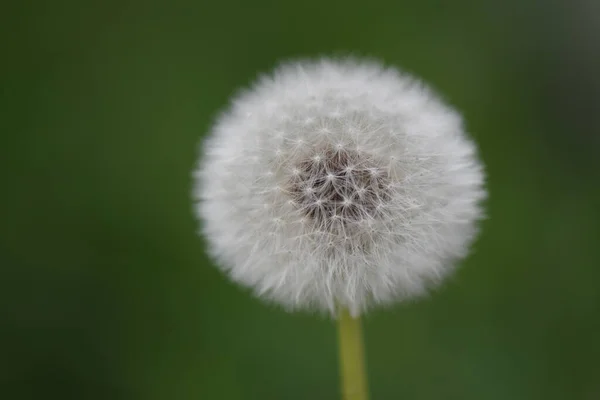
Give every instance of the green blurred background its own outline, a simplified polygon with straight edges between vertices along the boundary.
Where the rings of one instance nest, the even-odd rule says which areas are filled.
[[[248,292],[228,282],[207,258],[191,211],[190,182],[199,140],[234,91],[287,57],[350,53],[373,56],[422,76],[463,112],[489,172],[489,217],[472,253],[453,278],[426,300],[368,313],[365,324],[372,399],[600,400],[600,78],[600,3],[596,1],[350,1],[95,1],[58,0],[54,1],[16,1],[0,6],[1,60],[0,135],[0,397],[4,399],[337,399],[338,393],[335,325],[324,317],[288,313],[252,298]]]

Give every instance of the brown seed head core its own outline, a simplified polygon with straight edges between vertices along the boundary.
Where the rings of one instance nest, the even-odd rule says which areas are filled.
[[[290,196],[299,209],[311,220],[322,229],[331,233],[341,233],[333,231],[335,226],[340,227],[345,230],[345,235],[351,234],[348,229],[351,225],[381,217],[385,204],[390,198],[389,186],[390,180],[386,170],[377,166],[372,160],[358,152],[345,149],[327,147],[296,164],[288,187]]]

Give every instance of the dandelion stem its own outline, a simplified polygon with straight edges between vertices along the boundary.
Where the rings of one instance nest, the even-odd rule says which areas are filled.
[[[353,318],[346,309],[342,309],[338,318],[338,328],[339,350],[341,378],[342,395],[344,400],[368,400],[367,382],[364,355],[362,332],[360,317]]]

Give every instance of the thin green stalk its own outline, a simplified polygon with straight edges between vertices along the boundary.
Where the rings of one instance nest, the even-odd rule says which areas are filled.
[[[353,318],[346,309],[342,309],[338,318],[338,329],[339,349],[341,380],[342,395],[344,400],[368,400],[368,394],[362,331],[360,318]]]

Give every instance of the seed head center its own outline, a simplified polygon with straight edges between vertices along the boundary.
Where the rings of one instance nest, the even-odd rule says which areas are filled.
[[[319,156],[307,157],[294,165],[294,173],[290,179],[288,187],[288,192],[297,208],[318,225],[329,230],[333,229],[331,225],[339,225],[340,221],[345,229],[364,220],[382,217],[382,205],[387,203],[390,198],[389,186],[390,182],[388,173],[365,155],[357,152],[341,149],[337,147],[329,147],[318,152]]]

